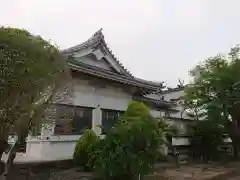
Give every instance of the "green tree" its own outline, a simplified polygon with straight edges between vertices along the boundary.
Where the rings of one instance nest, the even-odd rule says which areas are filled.
[[[179,129],[173,124],[168,123],[166,119],[161,118],[159,119],[158,120],[158,127],[163,134],[164,145],[170,149],[172,149],[173,148],[172,143],[172,138],[177,136],[179,133]],[[159,149],[159,153],[158,160],[160,162],[169,160],[168,159],[167,154],[163,153],[162,149]]]
[[[192,81],[185,90],[186,93],[185,98],[185,103],[194,114],[197,118],[197,120],[201,119],[205,119],[208,117],[212,117],[207,119],[213,119],[223,126],[229,137],[231,138],[235,156],[238,156],[239,149],[240,135],[240,110],[239,112],[240,98],[240,71],[239,46],[235,46],[237,47],[232,48],[230,52],[228,57],[226,56],[219,55],[209,58],[201,64],[197,65],[195,69],[189,72],[193,79]]]
[[[158,127],[162,130],[163,134],[167,137],[168,136],[172,136],[170,137],[174,136],[177,136],[179,134],[179,130],[175,125],[167,123],[167,120],[163,119],[160,119],[158,122]]]
[[[188,134],[189,136],[189,140],[192,152],[193,159],[204,160],[206,161],[211,160],[217,160],[220,156],[220,146],[222,145],[223,141],[223,129],[221,125],[215,121],[209,120],[205,120],[201,121],[196,121],[190,126]]]
[[[65,61],[57,48],[41,38],[40,36],[31,35],[28,31],[19,29],[0,27],[0,60],[1,64],[0,85],[0,157],[2,156],[8,136],[10,132],[15,132],[18,136],[27,135],[31,126],[41,118],[45,110],[53,99],[56,101],[64,97],[68,92],[66,83],[70,74],[67,68]]]
[[[142,175],[148,173],[151,169],[155,162],[160,148],[163,143],[163,136],[162,132],[158,127],[157,120],[152,117],[149,112],[148,108],[142,103],[136,101],[132,101],[129,105],[127,110],[120,118],[116,126],[112,130],[104,139],[100,141],[98,148],[96,150],[97,158],[96,158],[94,170],[97,176],[98,176],[102,179],[112,179],[116,180],[125,179],[137,179],[138,174]]]
[[[93,150],[100,139],[99,138],[94,132],[93,130],[86,129],[84,132],[84,133],[79,139],[76,144],[76,145],[73,156],[74,162],[78,165],[82,166],[84,169],[84,171],[87,171],[92,170],[93,164],[92,162],[93,158],[92,156]]]

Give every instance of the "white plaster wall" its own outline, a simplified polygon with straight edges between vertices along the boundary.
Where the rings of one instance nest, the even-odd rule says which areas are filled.
[[[101,135],[101,128],[97,127],[101,124],[102,118],[102,114],[101,109],[126,110],[128,104],[132,99],[132,94],[124,92],[121,88],[114,87],[110,85],[105,84],[101,85],[102,86],[89,84],[87,80],[81,80],[77,79],[79,80],[74,80],[74,95],[73,104],[80,106],[93,107],[93,117],[92,121],[93,129],[97,135]],[[76,142],[79,139],[80,135],[56,136],[48,132],[43,129],[42,135],[38,137],[29,137],[27,143],[27,155],[35,158],[56,160],[61,159],[71,159],[73,154]],[[167,122],[174,124],[183,131],[186,129],[183,122],[171,120],[167,120]],[[150,110],[150,112],[153,116],[157,118],[161,116],[164,116],[164,112],[156,110]],[[173,140],[173,144],[177,144],[182,145],[187,142],[183,139],[177,139]],[[175,97],[180,95],[176,93],[174,95]]]
[[[105,85],[101,87],[97,86],[91,85],[85,80],[75,80],[74,83],[74,93],[75,95],[73,100],[73,104],[80,106],[93,107],[93,117],[92,121],[93,129],[97,135],[101,135],[101,128],[97,126],[101,125],[102,114],[101,109],[126,110],[128,103],[132,100],[132,96],[124,91],[120,88],[113,87],[109,85]],[[73,154],[76,142],[79,139],[80,135],[66,135],[56,136],[43,129],[42,131],[42,135],[38,137],[33,137],[29,136],[27,143],[27,155],[35,158],[56,160],[61,159],[71,159]]]
[[[75,84],[74,90],[75,94],[75,97],[73,101],[75,105],[91,107],[99,107],[105,109],[122,110],[126,110],[127,107],[129,102],[132,98],[132,95],[125,92],[123,92],[121,88],[117,88],[109,85],[105,85],[102,87],[92,86],[94,85],[89,85],[87,81],[82,80],[78,80]]]
[[[79,62],[81,62],[94,66],[109,70],[112,70],[113,67],[117,72],[121,72],[121,71],[116,63],[110,56],[106,55],[99,49],[93,51],[93,49],[89,49],[85,50],[81,50],[75,53],[74,56]],[[106,60],[107,61],[103,61],[103,56]],[[94,54],[94,56],[92,56],[90,55]],[[92,54],[90,54],[91,52]]]
[[[184,120],[179,119],[173,120],[175,119],[169,119],[166,117],[165,119],[167,123],[171,124],[175,126],[179,129],[180,134],[184,134],[186,131],[187,130],[186,123]],[[150,108],[150,112],[153,117],[157,118],[164,117],[165,113],[166,112],[155,110],[151,110]],[[179,118],[179,116],[176,117]],[[172,118],[172,113],[171,116]]]
[[[72,159],[74,151],[75,145],[76,145],[76,141],[43,141],[45,142],[41,142],[42,146],[41,157],[45,159],[45,158],[50,159],[56,160],[61,159]]]
[[[39,159],[46,160],[44,159],[53,160],[68,159],[72,159],[76,143],[76,142],[80,137],[80,135],[64,135],[58,136],[54,135],[48,137],[49,139],[34,138],[34,137],[28,139],[26,152],[27,156]]]
[[[72,159],[77,139],[81,136],[61,136],[61,138],[57,137],[54,137],[50,140],[28,141],[27,146],[27,156],[32,157],[36,159],[46,160],[53,160],[68,159]],[[172,140],[173,145],[188,145],[189,143],[187,138],[177,137]],[[165,151],[167,150],[163,148],[164,152]]]
[[[185,134],[186,130],[187,130],[186,123],[186,122],[179,120],[174,120],[165,118],[166,122],[166,123],[176,126],[179,131],[179,134]]]
[[[76,58],[77,61],[93,66],[95,66],[103,69],[110,70],[111,70],[111,68],[109,64],[105,61],[102,59],[97,59],[97,57],[93,54],[91,54],[80,58]]]
[[[41,158],[42,154],[42,145],[41,141],[37,140],[39,141],[31,141],[27,140],[26,147],[26,152],[27,156],[36,158],[37,159]]]
[[[164,116],[164,112],[156,110],[151,110],[150,108],[150,114],[155,118],[159,118]]]
[[[175,145],[189,145],[189,141],[188,138],[182,137],[177,137],[172,139],[172,144]]]

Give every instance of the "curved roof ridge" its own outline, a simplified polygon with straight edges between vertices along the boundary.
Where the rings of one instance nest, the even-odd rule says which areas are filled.
[[[133,78],[138,81],[147,83],[152,84],[156,86],[163,87],[163,83],[165,82],[162,81],[158,81],[160,82],[156,81],[152,81],[139,78],[135,77]]]
[[[163,94],[174,92],[185,90],[183,89],[188,86],[186,85],[182,86],[178,86],[174,88],[171,88],[167,87],[167,89],[162,91],[162,95]]]
[[[81,49],[86,48],[90,46],[96,45],[102,42],[105,47],[109,53],[115,61],[124,71],[127,75],[133,78],[134,76],[130,73],[131,72],[124,67],[124,66],[117,58],[112,52],[112,51],[108,46],[105,40],[104,36],[102,32],[103,29],[101,27],[101,29],[97,31],[86,41],[80,44],[69,48],[62,51],[60,52],[65,53],[72,53]]]
[[[72,53],[76,51],[80,50],[89,46],[99,43],[102,37],[100,36],[102,35],[101,31],[103,29],[101,29],[97,31],[90,37],[90,38],[82,43],[78,44],[79,45],[73,46],[71,47],[61,51],[63,53]]]
[[[60,52],[67,56],[77,51],[90,47],[95,47],[99,45],[100,44],[105,48],[107,52],[119,66],[122,69],[123,73],[124,74],[128,76],[129,78],[134,79],[134,80],[139,82],[144,83],[157,87],[157,85],[160,89],[163,85],[163,82],[157,82],[141,79],[134,76],[132,74],[117,58],[113,53],[111,49],[109,48],[107,43],[106,43],[104,35],[102,32],[103,29],[101,28],[92,35],[89,39],[82,43],[72,47],[65,49]]]
[[[113,53],[111,49],[109,47],[105,40],[104,36],[102,32],[102,28],[93,34],[95,35],[93,36],[98,36],[99,40],[102,41],[102,42],[106,48],[109,52],[112,57],[116,62],[129,76],[133,78],[134,77],[126,67],[125,69],[125,67],[117,58]]]

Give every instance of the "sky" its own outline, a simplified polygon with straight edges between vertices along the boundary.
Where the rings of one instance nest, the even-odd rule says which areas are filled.
[[[240,4],[240,0],[135,0],[30,0],[1,0],[0,11],[0,25],[26,29],[32,33],[38,35],[57,44],[62,49],[77,45],[91,37],[98,29],[103,28],[103,32],[108,45],[118,59],[134,76],[148,80],[157,81],[164,81],[167,86],[175,87],[178,83],[178,79],[184,80],[184,84],[188,84],[190,78],[188,72],[200,62],[210,56],[214,56],[218,53],[227,53],[233,45],[240,43],[240,15],[239,10]]]

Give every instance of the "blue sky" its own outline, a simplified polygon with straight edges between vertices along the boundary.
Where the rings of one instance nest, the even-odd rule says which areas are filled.
[[[115,0],[52,0],[9,0],[1,2],[0,11],[0,24],[20,28],[24,28],[35,34],[39,34],[46,39],[50,39],[57,44],[63,49],[73,45],[79,44],[87,39],[96,31],[102,28],[107,42],[112,51],[125,66],[135,76],[149,80],[165,81],[167,85],[174,86],[178,83],[178,79],[184,79],[186,84],[189,80],[188,71],[201,61],[210,56],[220,53],[227,53],[232,45],[240,43],[240,15],[239,10],[240,4],[240,0],[135,0],[123,0],[119,1]]]

